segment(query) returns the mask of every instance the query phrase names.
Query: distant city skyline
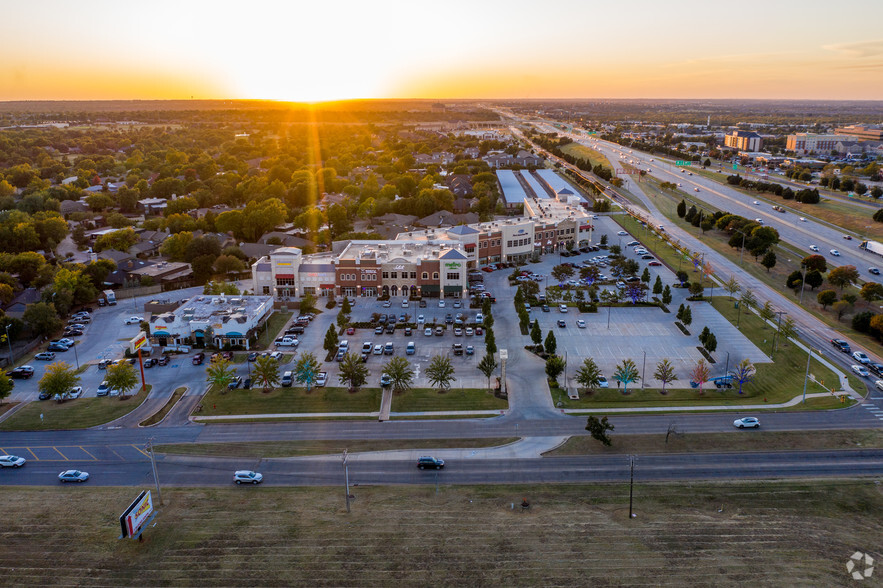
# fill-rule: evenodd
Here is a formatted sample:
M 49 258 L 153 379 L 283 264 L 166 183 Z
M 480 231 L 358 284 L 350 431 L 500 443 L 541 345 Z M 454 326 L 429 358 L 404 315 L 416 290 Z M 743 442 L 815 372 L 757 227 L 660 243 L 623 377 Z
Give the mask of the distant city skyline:
M 316 3 L 270 2 L 246 5 L 225 0 L 139 3 L 85 0 L 73 4 L 59 0 L 34 0 L 4 5 L 7 28 L 0 40 L 0 100 L 181 99 L 262 99 L 309 101 L 361 98 L 494 99 L 697 98 L 874 100 L 883 97 L 883 34 L 879 29 L 881 7 L 874 0 L 758 2 L 733 3 L 690 1 L 671 3 L 635 0 L 624 5 L 568 0 L 538 3 L 528 1 L 419 3 L 401 1 Z

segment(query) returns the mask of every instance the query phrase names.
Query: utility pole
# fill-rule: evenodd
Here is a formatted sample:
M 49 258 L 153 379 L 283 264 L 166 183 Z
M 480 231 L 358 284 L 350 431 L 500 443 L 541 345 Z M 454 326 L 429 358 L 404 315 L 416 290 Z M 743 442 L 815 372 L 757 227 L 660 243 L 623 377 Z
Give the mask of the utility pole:
M 343 453 L 343 464 L 345 472 L 345 479 L 346 501 L 346 507 L 347 513 L 351 513 L 350 497 L 348 477 L 348 465 L 347 461 L 348 457 L 348 451 L 346 448 Z
M 152 442 L 154 438 L 150 438 L 147 442 L 146 449 L 148 450 L 151 462 L 153 475 L 155 482 L 156 489 L 158 501 L 161 507 L 162 505 L 162 498 L 159 480 L 157 470 L 154 451 Z
M 634 455 L 630 455 L 630 485 L 629 508 L 629 519 L 634 518 L 633 509 L 633 495 L 634 473 Z

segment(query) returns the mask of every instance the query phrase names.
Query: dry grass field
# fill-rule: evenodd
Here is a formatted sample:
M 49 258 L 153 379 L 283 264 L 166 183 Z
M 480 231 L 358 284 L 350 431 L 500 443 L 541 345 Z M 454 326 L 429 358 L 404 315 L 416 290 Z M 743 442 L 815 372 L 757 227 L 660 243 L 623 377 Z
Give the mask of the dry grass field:
M 165 506 L 142 543 L 115 540 L 119 533 L 118 515 L 137 493 L 136 489 L 77 487 L 26 489 L 4 487 L 5 512 L 0 533 L 0 584 L 11 586 L 219 586 L 741 586 L 752 585 L 817 586 L 853 586 L 844 564 L 855 550 L 870 551 L 879 561 L 883 528 L 883 488 L 877 480 L 847 481 L 653 485 L 636 484 L 635 519 L 629 519 L 627 485 L 502 487 L 430 487 L 355 488 L 352 514 L 346 514 L 341 488 L 284 489 L 278 488 L 168 489 L 164 494 Z M 523 513 L 519 506 L 523 496 L 531 502 L 531 509 Z M 878 585 L 876 577 L 863 585 Z

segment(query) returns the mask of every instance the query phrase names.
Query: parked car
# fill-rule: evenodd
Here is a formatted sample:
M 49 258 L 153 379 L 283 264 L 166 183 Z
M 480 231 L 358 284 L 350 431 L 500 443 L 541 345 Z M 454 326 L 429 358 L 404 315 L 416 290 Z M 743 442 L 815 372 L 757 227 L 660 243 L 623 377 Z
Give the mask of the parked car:
M 290 387 L 293 382 L 293 371 L 285 371 L 282 376 L 280 384 L 284 387 Z
M 746 428 L 759 428 L 760 424 L 758 419 L 754 417 L 744 417 L 734 421 L 734 426 L 741 429 Z
M 163 366 L 168 365 L 170 361 L 170 357 L 167 355 L 163 355 L 157 359 L 157 365 Z
M 55 357 L 55 353 L 51 352 L 43 352 L 36 354 L 34 358 L 37 360 L 46 361 L 52 361 Z
M 586 323 L 584 320 L 580 319 L 577 322 L 578 329 L 579 328 L 586 328 Z
M 381 375 L 380 382 L 381 387 L 387 387 L 391 385 L 392 384 L 392 380 L 390 376 L 385 373 Z
M 387 342 L 384 346 L 384 352 L 383 350 L 384 355 L 393 355 L 394 351 L 394 346 L 392 342 Z
M 315 385 L 318 387 L 322 387 L 326 386 L 327 382 L 327 372 L 321 371 L 323 372 L 319 372 L 316 378 Z
M 232 381 L 228 384 L 228 389 L 237 389 L 241 386 L 243 378 L 241 376 L 237 375 L 236 375 Z
M 418 469 L 440 469 L 444 468 L 445 464 L 444 460 L 439 459 L 429 456 L 423 456 L 418 458 L 417 463 Z
M 125 324 L 128 325 L 135 324 L 139 324 L 143 321 L 143 317 L 131 316 L 125 319 Z
M 252 384 L 252 380 L 250 377 L 246 377 L 246 378 L 243 383 L 243 389 L 250 389 Z
M 283 358 L 283 353 L 277 351 L 275 352 L 270 353 L 269 357 L 272 359 L 276 360 L 277 362 L 282 360 Z
M 412 341 L 407 343 L 406 350 L 406 355 L 414 355 L 416 352 L 416 347 L 415 343 Z
M 474 346 L 470 345 L 468 345 L 465 350 L 465 354 L 468 356 L 470 356 L 474 355 Z
M 568 308 L 566 304 L 560 304 L 559 307 L 559 312 L 562 313 L 566 313 L 568 312 Z
M 98 386 L 96 394 L 98 396 L 108 396 L 110 389 L 110 387 L 107 381 L 102 381 L 100 385 Z
M 83 393 L 83 388 L 80 386 L 76 386 L 66 393 L 66 398 L 71 399 L 76 399 L 81 397 Z
M 598 376 L 598 387 L 601 388 L 607 388 L 609 387 L 608 380 L 603 376 Z
M 53 342 L 48 345 L 47 350 L 53 352 L 63 352 L 68 351 L 69 347 L 61 344 Z
M 255 362 L 259 355 L 257 352 L 252 352 L 248 354 L 247 359 L 248 362 Z
M 89 473 L 77 470 L 67 470 L 60 473 L 58 477 L 62 483 L 69 482 L 75 482 L 80 483 L 84 482 L 89 479 Z
M 373 350 L 373 354 L 376 355 L 381 355 L 383 352 L 383 348 L 382 344 L 375 344 Z
M 253 471 L 242 470 L 234 472 L 234 482 L 239 485 L 246 483 L 254 484 L 255 485 L 261 483 L 263 478 L 262 474 Z
M 150 368 L 157 364 L 157 360 L 152 358 L 149 358 L 145 360 L 144 359 L 143 364 L 145 368 Z
M 421 299 L 418 304 L 418 307 L 421 308 L 425 308 L 427 307 L 427 303 L 426 301 Z
M 203 352 L 198 352 L 193 356 L 192 361 L 193 365 L 201 365 L 203 362 L 205 358 L 205 353 Z
M 424 330 L 424 335 L 427 336 L 432 336 L 433 332 L 432 328 L 430 327 L 426 327 Z

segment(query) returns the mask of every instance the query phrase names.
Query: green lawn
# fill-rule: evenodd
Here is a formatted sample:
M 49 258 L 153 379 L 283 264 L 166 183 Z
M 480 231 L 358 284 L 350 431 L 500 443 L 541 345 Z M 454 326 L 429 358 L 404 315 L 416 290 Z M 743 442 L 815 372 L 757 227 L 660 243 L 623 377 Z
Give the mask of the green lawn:
M 394 395 L 392 401 L 391 412 L 455 411 L 472 410 L 502 410 L 508 408 L 508 401 L 496 397 L 486 389 L 467 389 L 453 388 L 441 394 L 437 389 L 423 388 L 416 388 L 409 391 Z
M 590 161 L 593 167 L 599 164 L 605 167 L 613 169 L 609 159 L 601 153 L 584 145 L 576 143 L 571 143 L 561 148 L 561 151 L 577 158 L 586 159 Z
M 261 333 L 255 346 L 262 349 L 270 346 L 277 337 L 283 328 L 292 317 L 293 313 L 286 311 L 276 311 L 271 314 L 267 321 L 265 330 Z
M 330 454 L 339 453 L 346 449 L 350 452 L 385 451 L 403 449 L 469 448 L 491 447 L 508 444 L 518 440 L 517 438 L 481 438 L 475 439 L 464 438 L 460 439 L 422 439 L 366 440 L 324 440 L 214 443 L 207 444 L 197 443 L 159 445 L 155 446 L 156 452 L 173 454 L 251 458 L 272 458 Z
M 0 430 L 34 430 L 79 429 L 97 426 L 122 417 L 141 405 L 149 393 L 151 386 L 148 385 L 145 390 L 123 400 L 118 397 L 82 398 L 59 403 L 51 400 L 32 402 L 1 423 Z
M 139 426 L 149 426 L 154 425 L 162 421 L 174 406 L 183 396 L 187 389 L 186 387 L 179 387 L 174 392 L 162 409 L 147 419 L 141 422 Z
M 220 391 L 213 386 L 206 394 L 202 403 L 202 411 L 196 416 L 215 416 L 296 413 L 341 412 L 362 412 L 366 413 L 378 411 L 380 407 L 381 392 L 380 388 L 363 388 L 352 394 L 344 387 L 330 387 L 314 388 L 309 392 L 301 387 L 278 388 L 266 394 L 260 389 Z

